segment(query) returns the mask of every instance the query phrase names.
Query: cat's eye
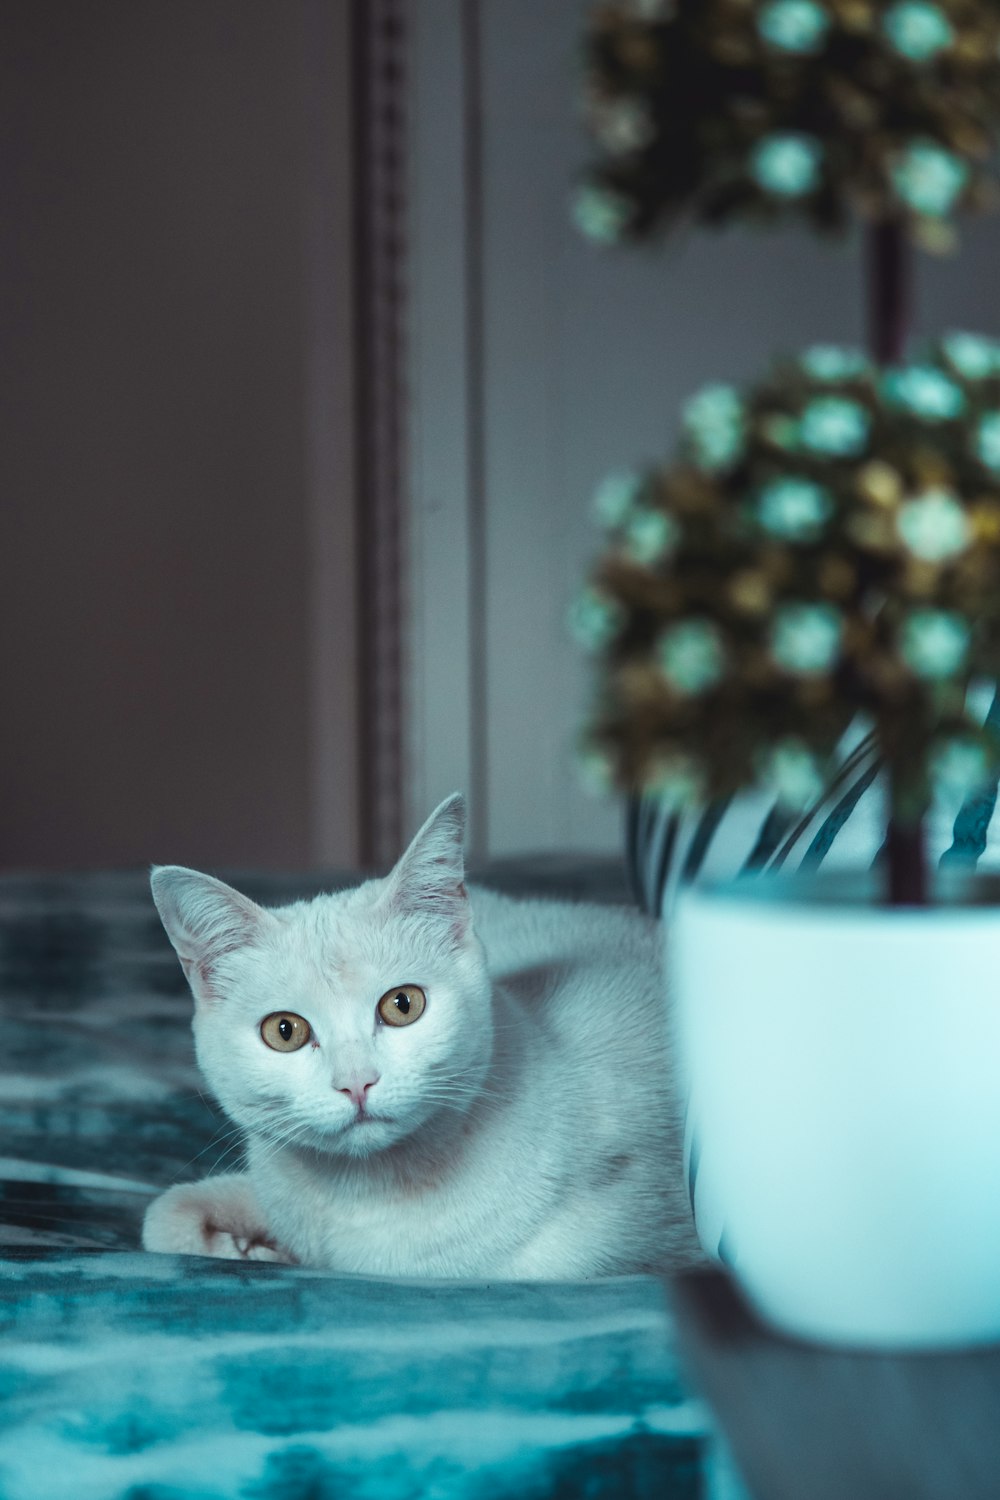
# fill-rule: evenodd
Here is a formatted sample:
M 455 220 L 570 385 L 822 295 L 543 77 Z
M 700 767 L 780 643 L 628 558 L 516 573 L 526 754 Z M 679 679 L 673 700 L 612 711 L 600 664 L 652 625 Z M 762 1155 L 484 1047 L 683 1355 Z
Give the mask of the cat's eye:
M 311 1029 L 308 1022 L 302 1017 L 294 1013 L 286 1012 L 276 1012 L 266 1017 L 260 1025 L 260 1033 L 264 1042 L 272 1049 L 281 1052 L 293 1052 L 304 1046 L 311 1039 Z
M 425 1009 L 426 999 L 424 991 L 418 986 L 411 984 L 404 984 L 387 991 L 378 1002 L 377 1011 L 383 1022 L 389 1026 L 400 1027 L 410 1025 L 420 1017 Z

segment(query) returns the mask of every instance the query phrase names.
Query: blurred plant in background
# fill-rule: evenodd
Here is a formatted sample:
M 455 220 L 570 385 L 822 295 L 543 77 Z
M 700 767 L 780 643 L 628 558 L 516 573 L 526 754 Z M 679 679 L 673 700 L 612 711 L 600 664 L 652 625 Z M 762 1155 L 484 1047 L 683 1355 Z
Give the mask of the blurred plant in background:
M 963 793 L 996 774 L 1000 745 L 965 706 L 971 681 L 1000 677 L 1000 341 L 952 333 L 914 364 L 881 369 L 858 350 L 819 346 L 780 364 L 754 389 L 709 385 L 686 403 L 679 456 L 671 466 L 606 479 L 594 502 L 607 546 L 571 612 L 571 629 L 595 661 L 596 691 L 584 758 L 590 777 L 626 791 L 652 793 L 669 807 L 702 806 L 754 786 L 769 789 L 779 804 L 801 810 L 836 778 L 834 752 L 850 721 L 862 714 L 890 776 L 892 818 L 903 827 L 918 830 L 937 781 Z
M 1000 134 L 1000 6 L 993 0 L 648 0 L 605 0 L 590 13 L 584 41 L 584 109 L 598 153 L 576 198 L 576 218 L 585 233 L 598 240 L 643 239 L 683 218 L 706 224 L 804 219 L 821 230 L 840 230 L 856 218 L 873 223 L 899 220 L 926 249 L 946 250 L 954 243 L 954 215 L 996 205 L 997 183 L 991 157 Z
M 804 808 L 834 778 L 834 749 L 852 719 L 865 715 L 890 778 L 886 843 L 890 900 L 923 903 L 928 893 L 924 823 L 935 779 L 975 788 L 996 772 L 991 730 L 970 719 L 964 703 L 972 677 L 1000 677 L 1000 346 L 973 334 L 952 334 L 918 363 L 906 363 L 914 243 L 936 252 L 953 248 L 957 213 L 1000 206 L 994 158 L 1000 139 L 1000 4 L 995 0 L 600 0 L 590 10 L 583 45 L 585 114 L 597 152 L 574 199 L 582 233 L 603 244 L 642 242 L 685 222 L 712 225 L 800 220 L 827 232 L 863 224 L 869 353 L 824 346 L 811 349 L 747 392 L 720 383 L 695 394 L 684 409 L 681 458 L 669 469 L 605 483 L 598 504 L 611 544 L 573 614 L 577 637 L 598 654 L 598 698 L 585 761 L 590 780 L 611 779 L 632 795 L 719 807 L 742 788 L 770 784 L 779 802 Z

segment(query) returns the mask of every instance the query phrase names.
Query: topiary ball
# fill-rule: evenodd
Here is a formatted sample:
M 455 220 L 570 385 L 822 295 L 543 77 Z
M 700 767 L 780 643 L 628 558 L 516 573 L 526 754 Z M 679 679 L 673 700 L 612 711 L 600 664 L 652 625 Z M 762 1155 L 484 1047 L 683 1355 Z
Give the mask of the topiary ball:
M 987 208 L 998 200 L 990 158 L 1000 129 L 1000 6 L 989 0 L 627 0 L 603 0 L 591 10 L 584 41 L 584 109 L 598 153 L 575 200 L 581 230 L 597 240 L 642 239 L 684 217 L 709 224 L 800 218 L 829 231 L 855 220 L 901 219 L 928 249 L 946 249 L 954 239 L 951 220 L 958 210 Z
M 1000 679 L 1000 342 L 956 332 L 914 363 L 882 371 L 856 350 L 823 346 L 777 364 L 764 380 L 745 390 L 719 383 L 695 393 L 683 411 L 679 455 L 665 467 L 609 477 L 595 499 L 607 546 L 571 612 L 572 631 L 594 658 L 596 689 L 584 752 L 590 774 L 628 791 L 653 791 L 678 803 L 710 801 L 756 785 L 801 806 L 829 774 L 837 742 L 858 714 L 870 721 L 884 759 L 920 814 L 936 777 L 973 783 L 993 765 L 997 748 L 965 703 L 973 679 Z

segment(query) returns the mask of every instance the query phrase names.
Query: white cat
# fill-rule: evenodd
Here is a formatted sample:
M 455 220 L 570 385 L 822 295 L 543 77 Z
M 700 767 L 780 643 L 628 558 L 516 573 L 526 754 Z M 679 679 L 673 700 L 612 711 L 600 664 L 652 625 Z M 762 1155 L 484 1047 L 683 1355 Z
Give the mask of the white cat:
M 463 885 L 463 798 L 454 794 L 433 813 L 390 874 L 351 890 L 276 909 L 262 908 L 211 876 L 174 866 L 153 868 L 152 895 L 194 994 L 196 1052 L 203 1074 L 228 1115 L 245 1133 L 247 1170 L 169 1189 L 149 1206 L 142 1234 L 145 1249 L 285 1261 L 371 1275 L 495 1278 L 579 1278 L 680 1267 L 700 1259 L 685 1193 L 657 925 L 635 912 L 593 905 L 516 899 Z

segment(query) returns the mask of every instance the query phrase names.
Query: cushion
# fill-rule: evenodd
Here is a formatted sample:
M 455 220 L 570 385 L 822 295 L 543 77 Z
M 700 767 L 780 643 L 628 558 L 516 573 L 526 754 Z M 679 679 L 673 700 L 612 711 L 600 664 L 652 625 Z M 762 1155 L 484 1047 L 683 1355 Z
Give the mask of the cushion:
M 4 1043 L 0 1090 L 0 1390 L 0 1492 L 7 1500 L 154 1500 L 352 1496 L 356 1500 L 513 1494 L 694 1498 L 700 1491 L 706 1417 L 676 1369 L 671 1318 L 659 1282 L 645 1277 L 539 1285 L 399 1282 L 264 1264 L 144 1254 L 138 1249 L 141 1217 L 151 1197 L 166 1186 L 234 1165 L 239 1150 L 219 1109 L 202 1092 L 193 1057 L 190 995 L 151 901 L 144 870 L 108 873 L 0 876 L 0 983 Z M 499 888 L 627 899 L 618 861 L 547 860 L 495 870 Z M 269 905 L 351 883 L 343 874 L 311 878 L 229 872 L 222 877 Z

